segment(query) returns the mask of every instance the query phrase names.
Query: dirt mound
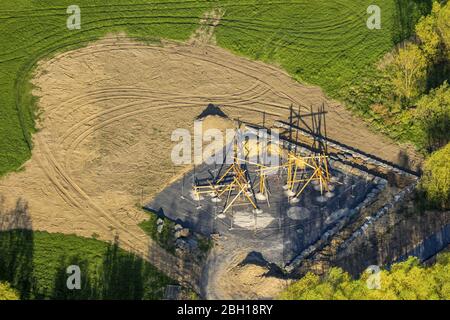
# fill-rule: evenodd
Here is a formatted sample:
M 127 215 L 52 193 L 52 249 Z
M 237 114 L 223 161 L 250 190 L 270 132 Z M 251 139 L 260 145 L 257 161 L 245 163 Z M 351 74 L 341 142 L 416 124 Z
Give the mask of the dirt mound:
M 203 132 L 213 129 L 217 129 L 223 132 L 227 129 L 236 129 L 236 123 L 232 120 L 215 115 L 209 115 L 201 120 L 202 124 Z
M 221 269 L 217 278 L 218 279 L 214 286 L 215 294 L 222 299 L 267 299 L 277 297 L 286 287 L 290 282 L 282 278 L 273 276 L 273 271 L 270 265 L 266 263 L 261 263 L 249 260 L 249 254 L 242 252 L 234 257 L 229 264 L 227 268 Z
M 227 291 L 234 292 L 234 288 L 238 288 L 234 294 L 240 294 L 251 299 L 260 299 L 276 297 L 286 286 L 286 281 L 278 278 L 267 276 L 269 270 L 261 266 L 253 265 L 244 265 L 232 269 L 228 278 L 228 285 L 230 286 Z

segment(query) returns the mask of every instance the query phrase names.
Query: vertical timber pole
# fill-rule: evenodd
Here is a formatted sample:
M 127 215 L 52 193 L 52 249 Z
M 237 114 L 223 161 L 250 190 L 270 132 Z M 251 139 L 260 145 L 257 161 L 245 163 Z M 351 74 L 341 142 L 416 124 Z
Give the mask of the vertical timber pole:
M 298 146 L 299 131 L 300 123 L 300 106 L 298 108 L 297 121 L 296 136 L 296 140 L 295 151 L 297 154 L 298 148 L 297 150 Z
M 291 103 L 290 109 L 289 126 L 289 151 L 291 151 L 292 135 L 293 116 L 293 107 Z

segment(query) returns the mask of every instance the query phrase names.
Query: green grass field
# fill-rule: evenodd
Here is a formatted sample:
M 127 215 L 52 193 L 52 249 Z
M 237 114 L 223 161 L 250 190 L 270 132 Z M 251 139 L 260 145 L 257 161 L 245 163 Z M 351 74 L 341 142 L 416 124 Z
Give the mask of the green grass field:
M 374 1 L 370 0 L 350 1 L 342 0 L 338 1 L 298 1 L 294 4 L 277 6 L 269 5 L 272 1 L 254 1 L 253 5 L 239 6 L 227 8 L 226 14 L 218 31 L 219 44 L 236 52 L 258 59 L 279 64 L 296 79 L 302 82 L 318 84 L 331 94 L 337 94 L 342 87 L 355 80 L 364 69 L 378 60 L 381 56 L 392 48 L 397 34 L 394 24 L 396 9 L 394 1 Z M 369 30 L 366 26 L 366 21 L 369 16 L 365 11 L 370 4 L 377 4 L 381 7 L 382 30 Z
M 243 0 L 226 1 L 186 0 L 177 1 L 107 0 L 80 0 L 76 2 L 81 8 L 82 30 L 70 31 L 66 29 L 66 8 L 74 2 L 70 0 L 57 1 L 53 0 L 2 0 L 0 7 L 0 176 L 21 166 L 31 155 L 31 135 L 34 130 L 36 102 L 30 93 L 29 79 L 34 67 L 39 60 L 50 57 L 56 53 L 81 46 L 110 32 L 125 31 L 131 36 L 151 41 L 162 38 L 186 40 L 197 27 L 200 17 L 212 7 L 220 7 L 227 10 L 217 31 L 218 44 L 242 55 L 281 65 L 297 80 L 322 86 L 329 95 L 338 98 L 345 95 L 345 88 L 358 83 L 361 76 L 373 70 L 373 64 L 393 47 L 394 43 L 408 36 L 421 11 L 426 11 L 428 1 L 390 0 L 359 0 L 317 1 L 303 0 L 289 1 Z M 382 30 L 370 30 L 366 28 L 367 10 L 368 4 L 378 4 L 382 10 Z
M 329 96 L 342 102 L 355 113 L 370 122 L 374 130 L 382 131 L 396 140 L 417 143 L 418 139 L 417 134 L 404 119 L 394 116 L 389 119 L 382 119 L 370 109 L 373 104 L 385 103 L 384 98 L 391 93 L 377 67 L 379 61 L 401 41 L 410 37 L 419 18 L 431 10 L 431 1 L 401 0 L 340 0 L 336 1 L 294 1 L 289 5 L 271 5 L 272 1 L 253 1 L 253 5 L 231 7 L 227 8 L 225 17 L 217 31 L 219 45 L 251 58 L 261 60 L 281 66 L 297 81 L 320 86 Z M 366 10 L 370 5 L 378 5 L 381 10 L 381 30 L 370 30 L 366 25 L 369 15 Z
M 162 299 L 166 285 L 176 283 L 151 265 L 140 258 L 124 251 L 113 244 L 109 244 L 93 239 L 88 239 L 70 235 L 55 234 L 19 230 L 7 232 L 0 232 L 0 281 L 9 281 L 21 294 L 21 298 L 30 299 L 154 299 Z M 66 268 L 70 265 L 80 265 L 82 276 L 82 290 L 68 291 L 66 285 Z
M 299 81 L 319 85 L 331 96 L 339 97 L 343 88 L 355 84 L 387 52 L 391 50 L 396 43 L 409 36 L 414 25 L 421 13 L 429 10 L 428 1 L 358 0 L 340 0 L 336 1 L 294 1 L 289 5 L 269 5 L 274 1 L 253 1 L 253 5 L 245 5 L 227 8 L 226 15 L 217 33 L 220 45 L 253 58 L 275 63 L 280 65 Z M 381 10 L 381 30 L 370 30 L 366 24 L 369 17 L 366 9 L 371 5 L 378 5 Z

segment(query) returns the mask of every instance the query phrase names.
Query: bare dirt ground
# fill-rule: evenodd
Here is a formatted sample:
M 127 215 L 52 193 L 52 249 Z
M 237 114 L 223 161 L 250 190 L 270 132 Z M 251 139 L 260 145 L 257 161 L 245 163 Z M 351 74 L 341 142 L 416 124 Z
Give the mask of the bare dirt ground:
M 112 240 L 117 234 L 124 248 L 138 252 L 166 272 L 176 269 L 181 263 L 154 244 L 137 225 L 147 216 L 138 207 L 145 201 L 150 200 L 186 168 L 174 167 L 170 158 L 172 148 L 171 133 L 177 128 L 192 129 L 194 120 L 209 103 L 219 104 L 229 116 L 253 122 L 262 121 L 261 111 L 266 111 L 268 122 L 287 117 L 290 104 L 307 106 L 320 104 L 327 99 L 319 88 L 302 85 L 292 80 L 287 74 L 272 66 L 247 60 L 215 46 L 193 41 L 189 44 L 166 42 L 156 45 L 149 45 L 137 42 L 122 35 L 111 35 L 84 48 L 60 54 L 51 60 L 41 62 L 33 82 L 37 88 L 34 93 L 40 98 L 39 104 L 40 118 L 38 122 L 39 131 L 33 137 L 34 144 L 33 155 L 20 172 L 10 174 L 0 180 L 0 194 L 4 197 L 3 208 L 14 208 L 18 197 L 27 203 L 33 229 L 90 237 L 94 235 L 104 240 Z M 385 137 L 373 132 L 360 120 L 353 116 L 338 103 L 327 101 L 330 106 L 327 119 L 328 135 L 332 138 L 396 163 L 403 149 Z M 409 160 L 418 164 L 420 158 L 409 150 Z
M 290 281 L 271 276 L 269 268 L 264 265 L 253 263 L 242 263 L 249 252 L 243 244 L 241 250 L 233 251 L 227 250 L 223 241 L 212 250 L 209 257 L 207 274 L 205 274 L 205 281 L 209 281 L 208 285 L 204 287 L 205 291 L 201 293 L 208 299 L 213 300 L 221 299 L 234 300 L 250 299 L 254 300 L 275 298 L 289 285 Z

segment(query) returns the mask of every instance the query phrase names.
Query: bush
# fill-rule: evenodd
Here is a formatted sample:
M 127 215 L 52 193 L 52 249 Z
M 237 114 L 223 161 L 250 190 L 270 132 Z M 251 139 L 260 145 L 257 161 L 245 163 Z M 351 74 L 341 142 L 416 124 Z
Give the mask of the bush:
M 450 17 L 450 3 L 448 3 L 444 6 L 440 7 L 437 13 L 437 28 L 442 40 L 445 51 L 447 55 L 447 58 L 450 59 L 450 23 L 449 25 Z M 436 8 L 438 8 L 437 5 Z
M 149 215 L 149 219 L 142 222 L 139 225 L 140 228 L 163 248 L 169 252 L 173 254 L 175 253 L 175 223 L 167 218 L 161 217 L 161 218 L 155 213 L 148 211 L 147 212 Z M 158 232 L 158 226 L 157 222 L 160 218 L 163 222 L 163 226 L 161 232 Z
M 445 146 L 445 147 L 431 155 L 426 161 L 424 167 L 424 174 L 421 183 L 421 189 L 425 192 L 427 199 L 431 204 L 442 207 L 444 209 L 448 209 L 450 205 L 450 143 Z
M 425 88 L 428 64 L 426 57 L 420 47 L 412 43 L 408 43 L 405 47 L 398 50 L 394 57 L 394 59 L 388 70 L 390 79 L 397 96 L 406 100 L 406 102 L 410 102 L 421 94 Z
M 418 102 L 418 106 L 415 117 L 418 123 L 422 133 L 423 146 L 430 152 L 436 151 L 446 145 L 450 140 L 450 89 L 447 83 L 445 83 L 439 88 L 431 91 L 429 95 L 425 96 Z
M 390 270 L 382 270 L 379 275 L 379 288 L 375 289 L 369 289 L 368 284 L 369 274 L 364 272 L 359 279 L 354 280 L 345 272 L 339 268 L 332 268 L 326 275 L 322 277 L 309 273 L 304 277 L 291 285 L 280 295 L 280 299 L 293 300 L 340 300 L 344 299 L 359 300 L 422 300 L 439 299 L 446 300 L 450 298 L 450 253 L 446 253 L 439 256 L 436 264 L 431 267 L 423 267 L 417 258 L 411 257 L 405 262 L 394 264 Z
M 12 289 L 8 283 L 4 282 L 0 282 L 0 300 L 19 300 L 19 296 L 17 292 L 13 289 Z
M 436 20 L 433 15 L 429 15 L 421 18 L 419 22 L 416 26 L 416 33 L 419 38 L 421 43 L 421 47 L 425 55 L 429 61 L 436 61 L 439 51 L 440 37 L 436 30 Z

